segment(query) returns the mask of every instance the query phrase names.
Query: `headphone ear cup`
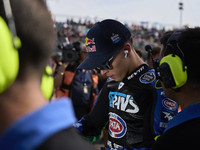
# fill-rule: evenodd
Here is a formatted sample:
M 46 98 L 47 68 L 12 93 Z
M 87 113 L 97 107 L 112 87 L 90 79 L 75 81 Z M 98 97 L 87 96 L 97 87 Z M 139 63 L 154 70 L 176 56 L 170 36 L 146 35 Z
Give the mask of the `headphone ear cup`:
M 187 70 L 186 72 L 187 67 L 185 65 L 185 71 L 183 71 L 183 63 L 181 59 L 181 58 L 176 55 L 171 54 L 162 58 L 160 62 L 160 66 L 159 68 L 161 77 L 166 88 L 171 88 L 176 89 L 182 86 L 186 83 L 187 79 Z
M 53 90 L 54 80 L 52 76 L 51 76 L 53 72 L 51 67 L 50 66 L 46 66 L 46 67 L 43 73 L 41 84 L 41 89 L 44 96 L 48 101 L 51 97 L 53 92 Z
M 4 18 L 0 17 L 0 93 L 4 92 L 5 90 L 9 88 L 9 87 L 15 80 L 18 74 L 19 66 L 19 61 L 18 50 L 14 48 L 13 44 L 14 44 L 16 40 L 18 43 L 18 49 L 21 45 L 21 42 L 19 38 L 17 36 L 12 42 L 12 36 L 10 31 L 6 23 L 3 19 Z
M 164 83 L 165 88 L 171 88 L 176 86 L 176 84 L 172 73 L 170 67 L 168 63 L 165 62 L 161 64 L 159 68 L 160 72 L 160 75 L 162 79 L 163 85 Z

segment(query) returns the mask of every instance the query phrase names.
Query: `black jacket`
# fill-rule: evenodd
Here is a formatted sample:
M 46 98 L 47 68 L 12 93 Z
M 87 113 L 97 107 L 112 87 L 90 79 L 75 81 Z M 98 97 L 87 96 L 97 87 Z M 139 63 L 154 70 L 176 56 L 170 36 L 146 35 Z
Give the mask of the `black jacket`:
M 100 135 L 102 129 L 109 120 L 109 125 L 108 127 L 109 131 L 108 146 L 111 148 L 126 148 L 130 149 L 142 147 L 146 147 L 150 148 L 153 144 L 155 135 L 153 131 L 154 109 L 156 104 L 157 98 L 157 93 L 154 87 L 149 83 L 155 80 L 155 76 L 152 72 L 148 77 L 143 75 L 151 69 L 147 65 L 143 64 L 137 68 L 124 79 L 120 82 L 116 82 L 112 80 L 108 81 L 104 86 L 99 96 L 91 114 L 83 116 L 85 120 L 82 120 L 83 130 L 83 135 L 87 137 Z
M 153 147 L 152 150 L 196 150 L 200 149 L 200 141 L 199 143 L 200 135 L 200 126 L 199 128 L 200 122 L 200 103 L 195 104 L 191 105 L 184 109 L 180 112 L 169 122 L 168 126 L 162 135 L 159 137 L 158 138 Z

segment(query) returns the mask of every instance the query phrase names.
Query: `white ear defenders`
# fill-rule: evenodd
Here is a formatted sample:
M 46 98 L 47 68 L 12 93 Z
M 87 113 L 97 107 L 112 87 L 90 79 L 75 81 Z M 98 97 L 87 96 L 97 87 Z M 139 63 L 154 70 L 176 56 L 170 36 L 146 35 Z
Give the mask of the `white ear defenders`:
M 125 58 L 127 58 L 128 50 L 126 50 L 124 51 L 125 55 Z

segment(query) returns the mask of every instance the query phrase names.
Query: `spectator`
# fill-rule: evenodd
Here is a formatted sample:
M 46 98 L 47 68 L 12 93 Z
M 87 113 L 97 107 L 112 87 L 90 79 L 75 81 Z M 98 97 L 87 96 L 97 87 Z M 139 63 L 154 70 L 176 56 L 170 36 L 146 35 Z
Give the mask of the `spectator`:
M 80 69 L 76 69 L 77 66 L 87 57 L 87 53 L 85 45 L 81 45 L 81 50 L 79 53 L 78 51 L 79 57 L 75 64 L 70 64 L 70 62 L 63 62 L 59 69 L 57 74 L 54 79 L 54 86 L 56 90 L 56 98 L 66 96 L 71 98 L 72 100 L 76 116 L 78 120 L 82 118 L 84 114 L 89 114 L 93 106 L 93 104 L 97 96 L 98 92 L 98 86 L 97 88 L 98 82 L 98 76 L 94 74 L 94 72 L 90 70 Z
M 151 51 L 153 59 L 159 59 L 161 47 L 159 46 L 155 46 L 151 48 L 153 49 Z M 153 64 L 151 56 L 149 51 L 148 50 L 147 57 L 147 64 L 150 66 L 148 67 L 153 67 Z
M 47 8 L 43 0 L 36 0 L 32 1 L 28 0 L 0 0 L 0 31 L 1 35 L 0 46 L 0 67 L 1 69 L 0 80 L 5 79 L 0 86 L 0 135 L 0 149 L 3 150 L 59 150 L 72 149 L 70 150 L 79 149 L 94 149 L 91 145 L 86 142 L 80 137 L 72 126 L 72 124 L 76 121 L 71 103 L 69 99 L 63 98 L 56 102 L 51 104 L 48 104 L 41 90 L 41 80 L 44 69 L 47 64 L 55 45 L 55 38 L 53 26 L 51 18 Z M 8 78 L 11 74 L 7 73 L 8 70 L 12 71 L 16 69 L 18 68 L 13 76 L 13 82 L 10 82 L 12 78 Z M 10 27 L 9 29 L 6 23 L 7 21 Z M 16 33 L 15 31 L 15 24 L 16 25 Z M 6 68 L 7 64 L 10 66 Z M 20 45 L 20 39 L 21 41 L 21 48 Z M 18 39 L 15 33 L 18 35 Z M 13 36 L 13 42 L 11 36 Z
M 142 49 L 141 49 L 138 47 L 134 47 L 134 48 L 136 52 L 142 60 L 144 60 L 143 57 L 143 53 Z
M 160 29 L 160 30 L 154 27 L 150 28 L 148 28 L 148 26 L 145 27 L 141 25 L 137 25 L 133 24 L 127 27 L 129 27 L 131 31 L 131 32 L 134 42 L 134 47 L 138 47 L 143 50 L 144 46 L 147 45 L 158 46 L 160 45 L 159 40 L 158 40 L 165 31 L 164 29 Z M 81 35 L 85 36 L 88 30 L 95 25 L 96 21 L 93 25 L 92 21 L 88 20 L 85 20 L 85 23 L 78 22 L 73 24 L 68 20 L 66 23 L 63 22 L 62 24 L 66 24 L 69 26 L 67 30 L 68 33 L 65 35 L 67 35 L 70 42 L 74 41 L 78 36 L 79 41 L 81 40 L 82 42 L 82 37 L 79 35 Z M 85 30 L 79 30 L 84 28 L 79 28 L 78 27 L 83 26 L 85 27 Z M 62 29 L 61 27 L 61 31 L 64 30 L 63 33 L 65 30 L 64 26 Z M 58 27 L 60 24 L 60 23 L 56 23 Z M 84 34 L 79 34 L 81 32 Z M 71 35 L 74 35 L 73 38 Z M 69 33 L 70 30 L 70 34 Z
M 160 40 L 163 47 L 161 51 L 160 73 L 162 82 L 162 85 L 165 92 L 166 96 L 176 101 L 180 104 L 182 111 L 177 114 L 172 120 L 164 132 L 164 134 L 159 137 L 153 146 L 153 150 L 175 150 L 179 149 L 183 150 L 194 149 L 199 149 L 200 145 L 199 141 L 200 135 L 199 137 L 200 128 L 199 130 L 200 118 L 200 97 L 199 93 L 200 87 L 200 79 L 199 81 L 200 72 L 198 69 L 198 65 L 200 62 L 199 55 L 200 57 L 200 40 L 200 28 L 189 28 L 185 29 L 180 29 L 173 32 L 171 31 L 165 33 Z M 173 115 L 172 113 L 168 115 Z
M 104 74 L 102 75 L 100 70 L 98 69 L 93 69 L 93 70 L 98 77 L 98 90 L 100 91 L 107 80 L 109 78 Z
M 62 64 L 62 52 L 60 51 L 56 51 L 56 52 L 52 54 L 52 59 L 55 63 L 55 68 L 53 72 L 53 73 L 54 78 L 56 74 L 57 74 L 59 70 L 59 68 Z

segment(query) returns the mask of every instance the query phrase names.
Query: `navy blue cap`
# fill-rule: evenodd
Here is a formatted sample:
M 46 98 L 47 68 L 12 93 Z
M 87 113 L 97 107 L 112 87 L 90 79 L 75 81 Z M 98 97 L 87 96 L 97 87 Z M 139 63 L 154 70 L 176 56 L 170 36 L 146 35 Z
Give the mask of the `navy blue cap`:
M 131 35 L 131 34 L 128 28 L 118 21 L 110 19 L 107 19 L 97 23 L 95 26 L 90 29 L 86 36 L 85 42 L 86 46 L 86 49 L 88 53 L 88 57 L 76 68 L 79 69 L 83 69 L 90 70 L 96 68 L 104 63 L 112 56 L 113 52 L 121 47 L 130 39 Z

